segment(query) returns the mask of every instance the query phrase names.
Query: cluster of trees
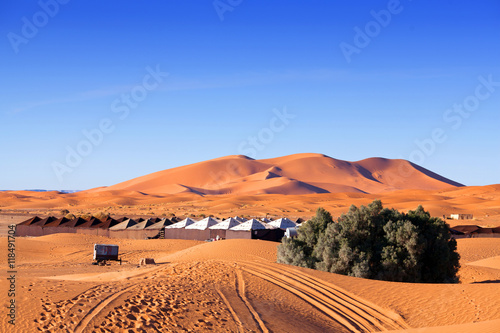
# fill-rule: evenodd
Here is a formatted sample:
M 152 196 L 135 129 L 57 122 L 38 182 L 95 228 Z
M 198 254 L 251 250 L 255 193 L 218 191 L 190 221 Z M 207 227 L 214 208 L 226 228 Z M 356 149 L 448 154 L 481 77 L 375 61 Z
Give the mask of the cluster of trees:
M 351 206 L 348 212 L 341 215 L 335 223 L 330 213 L 322 208 L 317 209 L 316 216 L 299 227 L 297 238 L 284 238 L 278 249 L 278 262 L 293 265 L 358 277 L 390 281 L 437 283 L 458 283 L 459 255 L 456 250 L 457 243 L 450 235 L 448 227 L 443 220 L 433 217 L 420 206 L 416 210 L 403 213 L 393 209 L 383 208 L 381 201 L 376 200 L 367 206 Z

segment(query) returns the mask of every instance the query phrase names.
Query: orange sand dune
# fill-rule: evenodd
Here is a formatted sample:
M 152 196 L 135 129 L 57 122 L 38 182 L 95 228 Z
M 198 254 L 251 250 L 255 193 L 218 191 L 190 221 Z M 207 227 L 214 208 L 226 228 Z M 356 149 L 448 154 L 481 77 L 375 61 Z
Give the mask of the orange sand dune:
M 55 234 L 40 238 L 16 238 L 16 287 L 17 323 L 14 331 L 5 319 L 0 322 L 0 332 L 30 332 L 35 331 L 68 332 L 120 332 L 139 331 L 152 332 L 193 331 L 236 332 L 372 332 L 385 330 L 411 332 L 497 332 L 500 319 L 500 238 L 458 239 L 458 250 L 461 256 L 460 284 L 410 284 L 368 280 L 277 264 L 276 259 L 277 243 L 255 240 L 227 240 L 209 243 L 195 241 L 110 239 L 82 234 Z M 109 187 L 74 193 L 16 191 L 0 192 L 0 231 L 4 236 L 8 224 L 17 223 L 35 214 L 61 216 L 67 210 L 75 214 L 105 212 L 117 216 L 196 216 L 213 214 L 219 217 L 240 216 L 310 218 L 318 207 L 324 207 L 336 217 L 353 205 L 365 205 L 376 199 L 382 200 L 384 206 L 406 211 L 421 204 L 435 216 L 463 213 L 474 213 L 474 220 L 447 220 L 451 225 L 474 224 L 486 227 L 500 226 L 500 185 L 464 187 L 407 161 L 375 158 L 354 162 L 347 162 L 316 154 L 300 154 L 265 160 L 255 160 L 242 156 L 231 156 L 158 172 Z M 124 261 L 123 265 L 91 266 L 93 243 L 118 244 Z M 159 265 L 138 268 L 139 258 L 153 257 Z M 7 271 L 7 246 L 2 246 L 0 252 L 0 269 Z M 7 284 L 1 283 L 0 295 L 1 304 L 8 304 Z
M 495 269 L 500 270 L 500 256 L 495 256 L 497 257 L 493 257 L 476 261 L 474 262 L 468 263 L 468 265 L 485 267 L 487 268 L 491 268 Z
M 277 243 L 255 240 L 227 240 L 209 243 L 177 240 L 144 240 L 110 239 L 90 235 L 60 234 L 33 238 L 20 238 L 16 239 L 17 253 L 16 301 L 18 306 L 16 329 L 12 330 L 6 320 L 0 321 L 0 332 L 50 331 L 55 332 L 123 332 L 134 331 L 157 332 L 186 331 L 247 332 L 375 332 L 379 331 L 416 332 L 497 332 L 500 321 L 499 281 L 482 281 L 479 274 L 475 280 L 483 283 L 441 284 L 412 284 L 368 280 L 279 264 L 275 264 Z M 459 239 L 458 243 L 464 266 L 471 260 L 485 260 L 497 256 L 500 239 Z M 95 242 L 118 244 L 125 260 L 123 265 L 91 266 L 92 247 Z M 154 258 L 159 265 L 142 267 L 136 266 L 142 256 Z M 5 270 L 6 247 L 2 247 L 0 254 L 0 267 Z M 0 300 L 4 305 L 7 301 L 6 284 L 2 284 Z
M 116 216 L 132 215 L 181 216 L 214 215 L 220 217 L 227 217 L 237 215 L 244 215 L 260 217 L 267 215 L 271 217 L 310 218 L 318 207 L 323 207 L 336 216 L 346 211 L 350 205 L 365 205 L 376 199 L 381 199 L 385 207 L 406 211 L 421 205 L 433 215 L 440 217 L 454 213 L 470 213 L 474 215 L 474 220 L 446 220 L 453 226 L 459 224 L 475 224 L 485 227 L 500 226 L 500 185 L 488 185 L 490 186 L 453 188 L 441 190 L 402 190 L 375 194 L 353 193 L 354 192 L 293 195 L 263 194 L 206 195 L 201 196 L 191 191 L 173 195 L 165 194 L 149 194 L 136 191 L 120 190 L 87 191 L 68 194 L 21 191 L 17 192 L 0 192 L 1 214 L 22 213 L 59 215 L 62 208 L 76 214 L 90 213 L 104 211 Z
M 174 194 L 188 191 L 199 194 L 297 194 L 339 192 L 380 193 L 401 189 L 416 189 L 437 190 L 461 185 L 405 160 L 392 160 L 380 158 L 371 158 L 356 162 L 348 162 L 317 154 L 298 154 L 271 159 L 255 160 L 245 156 L 229 156 L 166 170 L 140 177 L 105 188 L 95 189 L 91 191 L 114 190 L 131 190 L 149 193 L 159 193 Z
M 466 239 L 460 239 L 460 242 L 458 244 L 458 249 L 461 255 L 461 262 L 468 263 L 475 262 L 481 260 L 495 257 L 500 256 L 500 238 L 468 238 Z
M 454 213 L 473 213 L 475 219 L 471 221 L 448 221 L 452 226 L 458 224 L 477 224 L 485 227 L 500 226 L 500 185 L 465 187 L 430 172 L 406 161 L 375 158 L 354 162 L 341 161 L 320 154 L 298 154 L 273 159 L 255 160 L 242 156 L 230 156 L 162 171 L 108 187 L 103 187 L 75 193 L 16 191 L 0 192 L 0 214 L 18 213 L 47 214 L 58 215 L 61 210 L 67 210 L 75 214 L 93 213 L 102 210 L 116 216 L 132 215 L 181 216 L 214 215 L 220 217 L 239 215 L 261 217 L 266 215 L 270 217 L 310 218 L 318 207 L 323 207 L 336 216 L 346 211 L 350 205 L 365 205 L 378 198 L 385 206 L 406 211 L 422 205 L 434 216 L 440 217 Z

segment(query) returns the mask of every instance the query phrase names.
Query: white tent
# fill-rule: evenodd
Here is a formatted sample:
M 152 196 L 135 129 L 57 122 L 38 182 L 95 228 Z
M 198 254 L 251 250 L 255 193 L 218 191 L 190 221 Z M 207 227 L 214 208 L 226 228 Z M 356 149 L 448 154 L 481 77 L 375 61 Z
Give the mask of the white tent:
M 204 230 L 212 226 L 214 226 L 220 223 L 221 222 L 211 217 L 207 217 L 207 218 L 201 220 L 197 222 L 185 227 L 185 229 L 191 229 Z
M 273 226 L 277 228 L 284 229 L 288 228 L 292 228 L 296 227 L 296 223 L 287 218 L 281 218 L 268 223 L 268 225 Z
M 266 225 L 266 224 L 255 219 L 251 219 L 238 225 L 231 228 L 230 229 L 230 230 L 235 231 L 244 231 L 255 230 L 268 229 L 272 229 L 274 228 Z
M 241 223 L 237 220 L 233 218 L 228 218 L 222 222 L 215 225 L 209 227 L 209 229 L 229 229 L 240 224 Z
M 267 223 L 271 222 L 271 220 L 266 217 L 262 218 L 261 217 L 261 221 Z
M 187 218 L 183 220 L 174 224 L 164 227 L 167 229 L 186 228 L 185 227 L 193 224 L 197 222 L 195 221 L 190 218 Z
M 233 218 L 241 223 L 244 222 L 248 221 L 247 220 L 247 219 L 242 217 L 236 216 Z

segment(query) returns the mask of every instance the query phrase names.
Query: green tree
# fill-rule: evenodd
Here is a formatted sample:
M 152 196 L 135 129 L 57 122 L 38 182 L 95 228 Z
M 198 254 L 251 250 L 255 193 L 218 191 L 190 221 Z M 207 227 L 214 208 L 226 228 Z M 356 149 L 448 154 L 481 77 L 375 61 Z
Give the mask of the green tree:
M 315 217 L 314 217 L 303 224 L 300 228 L 297 238 L 289 239 L 284 238 L 282 243 L 278 247 L 278 262 L 303 267 L 314 268 L 316 258 L 312 256 L 314 247 L 317 243 L 320 236 L 328 226 L 334 222 L 330 213 L 321 207 L 317 209 Z
M 458 282 L 457 274 L 459 267 L 459 256 L 456 250 L 456 241 L 450 237 L 449 228 L 441 219 L 432 217 L 420 205 L 415 211 L 411 211 L 406 214 L 393 209 L 384 208 L 378 199 L 367 206 L 351 206 L 348 212 L 340 216 L 336 223 L 332 223 L 331 215 L 322 208 L 318 209 L 316 216 L 299 227 L 297 239 L 284 239 L 278 248 L 278 262 L 359 277 L 393 281 L 416 282 Z

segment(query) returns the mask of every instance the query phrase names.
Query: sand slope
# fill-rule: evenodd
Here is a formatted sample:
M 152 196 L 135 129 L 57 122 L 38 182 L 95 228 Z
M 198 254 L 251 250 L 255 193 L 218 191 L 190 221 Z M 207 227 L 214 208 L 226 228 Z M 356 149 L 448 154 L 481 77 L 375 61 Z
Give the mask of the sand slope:
M 18 238 L 17 310 L 18 320 L 15 332 L 49 331 L 54 332 L 127 332 L 132 331 L 155 332 L 209 331 L 222 332 L 374 332 L 384 330 L 403 332 L 497 332 L 500 316 L 499 281 L 483 281 L 481 275 L 474 277 L 479 283 L 450 285 L 394 283 L 361 279 L 275 263 L 277 243 L 255 240 L 229 240 L 210 243 L 175 240 L 144 240 L 108 239 L 95 236 L 68 234 L 60 234 L 33 238 Z M 463 267 L 469 262 L 492 259 L 497 256 L 500 239 L 463 239 L 458 241 Z M 126 262 L 103 267 L 90 265 L 92 244 L 96 242 L 119 244 Z M 153 257 L 159 265 L 137 268 L 139 257 Z M 13 332 L 4 319 L 0 324 L 0 332 Z M 5 270 L 5 247 L 2 246 L 0 265 Z M 5 288 L 2 283 L 0 301 L 7 302 Z
M 255 160 L 245 156 L 229 156 L 166 170 L 140 177 L 105 188 L 96 189 L 93 191 L 114 190 L 129 190 L 147 193 L 164 193 L 171 194 L 184 193 L 211 194 L 298 194 L 343 192 L 366 193 L 379 193 L 402 189 L 419 189 L 434 190 L 461 185 L 405 160 L 392 160 L 381 158 L 371 158 L 356 162 L 348 162 L 317 154 L 297 154 L 271 159 Z

